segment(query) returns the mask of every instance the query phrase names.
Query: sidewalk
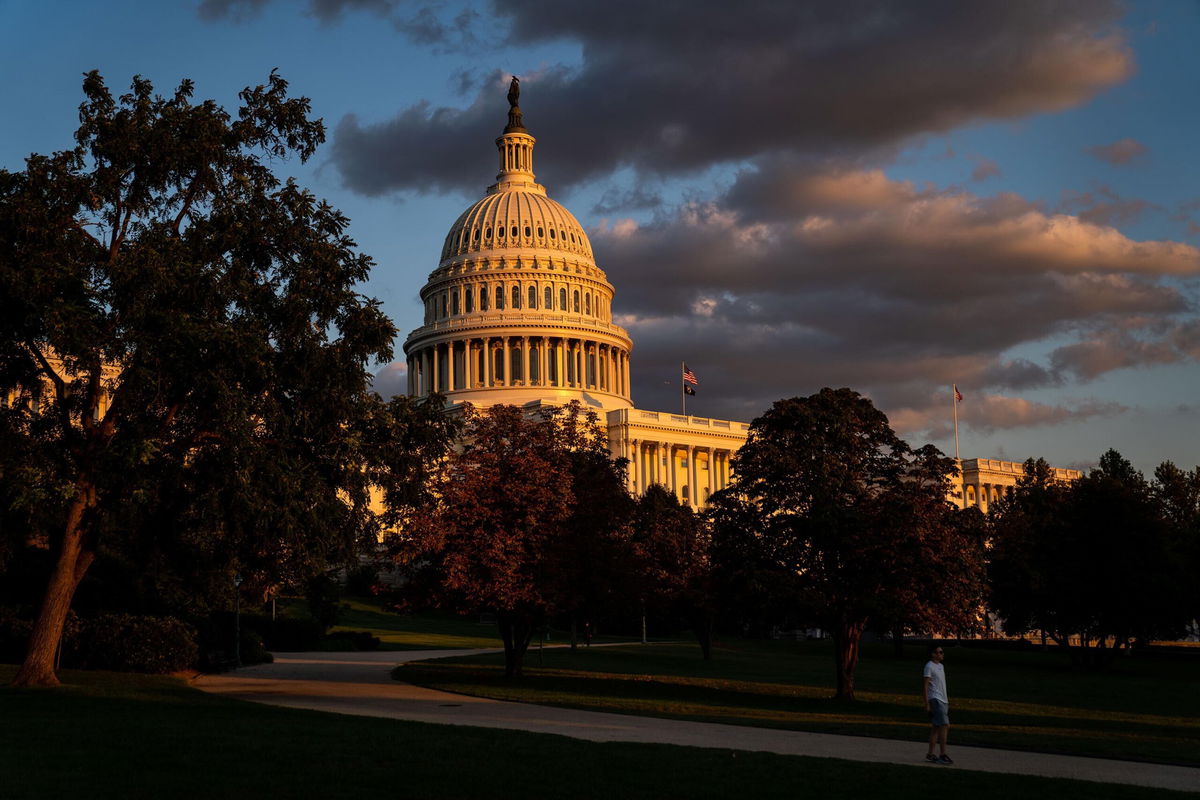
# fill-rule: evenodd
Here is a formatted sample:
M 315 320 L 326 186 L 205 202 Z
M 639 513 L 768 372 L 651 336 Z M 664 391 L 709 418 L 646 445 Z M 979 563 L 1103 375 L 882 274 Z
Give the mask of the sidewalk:
M 198 676 L 192 683 L 201 690 L 255 702 L 346 714 L 558 734 L 586 740 L 659 743 L 922 766 L 929 769 L 957 769 L 1042 776 L 1200 792 L 1200 769 L 1081 757 L 1052 755 L 973 747 L 953 747 L 954 768 L 924 764 L 925 743 L 714 724 L 565 709 L 462 696 L 419 687 L 391 680 L 390 671 L 394 665 L 408 661 L 485 652 L 479 650 L 398 652 L 277 654 L 275 663 L 243 668 L 227 674 Z

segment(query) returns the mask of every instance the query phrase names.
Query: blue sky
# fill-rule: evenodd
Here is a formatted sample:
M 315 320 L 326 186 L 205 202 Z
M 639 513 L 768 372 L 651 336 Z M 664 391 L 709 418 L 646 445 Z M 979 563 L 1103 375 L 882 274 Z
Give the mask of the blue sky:
M 973 3 L 858 0 L 839 4 L 564 2 L 408 3 L 397 0 L 210 0 L 172 3 L 0 1 L 0 39 L 10 67 L 0 79 L 0 168 L 19 170 L 26 155 L 70 146 L 84 71 L 97 68 L 116 91 L 140 73 L 166 93 L 185 77 L 196 81 L 196 94 L 235 108 L 237 91 L 277 69 L 329 125 L 329 141 L 311 162 L 276 166 L 349 214 L 355 239 L 379 263 L 368 286 L 403 333 L 421 324 L 417 295 L 453 219 L 494 179 L 493 139 L 504 123 L 506 76 L 521 75 L 526 123 L 539 141 L 535 162 L 539 180 L 589 228 L 597 258 L 618 290 L 614 309 L 634 337 L 634 398 L 640 408 L 675 409 L 678 363 L 685 359 L 702 381 L 692 413 L 749 420 L 778 398 L 846 384 L 871 396 L 908 438 L 953 450 L 948 384 L 960 385 L 962 455 L 1018 459 L 1041 455 L 1059 465 L 1086 465 L 1114 446 L 1147 472 L 1164 459 L 1189 467 L 1200 460 L 1200 322 L 1200 169 L 1192 151 L 1200 117 L 1200 3 Z

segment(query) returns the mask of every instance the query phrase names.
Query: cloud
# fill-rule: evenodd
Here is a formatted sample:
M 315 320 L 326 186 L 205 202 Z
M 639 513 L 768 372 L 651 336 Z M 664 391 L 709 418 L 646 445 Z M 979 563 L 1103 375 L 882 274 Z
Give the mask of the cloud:
M 394 396 L 407 393 L 407 364 L 403 361 L 395 361 L 380 369 L 373 377 L 370 388 L 385 399 L 390 399 Z
M 704 202 L 689 202 L 649 223 L 598 225 L 590 235 L 601 266 L 619 291 L 613 305 L 637 344 L 634 384 L 645 392 L 634 399 L 641 407 L 672 408 L 678 402 L 674 371 L 685 358 L 701 379 L 696 413 L 749 419 L 779 397 L 808 394 L 826 385 L 849 385 L 869 393 L 884 410 L 906 409 L 910 419 L 943 401 L 930 398 L 930 386 L 946 387 L 955 382 L 978 393 L 1000 396 L 1091 379 L 1112 370 L 1200 358 L 1200 323 L 1191 318 L 1190 298 L 1200 282 L 1200 249 L 1172 241 L 1134 241 L 1113 228 L 1045 209 L 1012 195 L 985 197 L 956 189 L 938 190 L 889 179 L 882 171 L 772 157 L 743 172 L 725 194 Z M 1055 342 L 1043 361 L 1005 355 L 1020 347 Z M 1033 424 L 1034 410 L 1007 418 Z M 1100 413 L 1097 406 L 1080 405 L 1072 413 Z M 997 405 L 989 425 L 1004 425 Z
M 1121 7 L 1111 2 L 1017 3 L 886 2 L 857 0 L 835 4 L 782 4 L 771 0 L 687 5 L 619 0 L 603 4 L 565 4 L 549 0 L 498 0 L 489 21 L 495 41 L 518 48 L 553 40 L 578 42 L 583 58 L 577 68 L 551 64 L 538 74 L 521 74 L 526 125 L 548 144 L 538 149 L 538 172 L 560 190 L 624 167 L 643 175 L 674 176 L 775 153 L 846 154 L 891 147 L 918 135 L 949 130 L 978 120 L 1011 119 L 1077 105 L 1132 73 L 1132 56 L 1115 24 Z M 463 155 L 479 151 L 482 164 L 491 159 L 484 146 L 503 126 L 506 75 L 496 74 L 464 109 L 416 103 L 389 120 L 369 124 L 349 116 L 337 126 L 332 160 L 349 188 L 371 195 L 394 191 L 478 191 L 482 170 L 463 170 Z
M 1065 191 L 1060 209 L 1077 214 L 1081 220 L 1099 225 L 1122 225 L 1137 222 L 1147 210 L 1162 210 L 1161 206 L 1140 198 L 1124 198 L 1108 185 L 1100 184 L 1093 191 L 1083 192 Z
M 978 182 L 982 182 L 991 177 L 997 177 L 1001 175 L 1001 171 L 998 165 L 992 160 L 979 156 L 973 156 L 972 158 L 975 162 L 975 166 L 972 171 L 971 176 L 972 181 Z
M 1047 404 L 1016 397 L 1000 395 L 978 395 L 964 401 L 959 408 L 960 426 L 985 434 L 1012 429 L 1049 426 L 1081 421 L 1096 417 L 1114 416 L 1129 411 L 1127 407 L 1117 403 L 1088 400 L 1066 405 Z M 919 409 L 904 408 L 890 413 L 889 419 L 898 432 L 924 433 L 933 437 L 945 437 L 953 433 L 952 423 L 947 422 L 945 408 Z
M 1113 165 L 1126 165 L 1144 158 L 1148 152 L 1146 145 L 1129 137 L 1106 145 L 1097 145 L 1084 148 L 1086 152 L 1098 160 Z

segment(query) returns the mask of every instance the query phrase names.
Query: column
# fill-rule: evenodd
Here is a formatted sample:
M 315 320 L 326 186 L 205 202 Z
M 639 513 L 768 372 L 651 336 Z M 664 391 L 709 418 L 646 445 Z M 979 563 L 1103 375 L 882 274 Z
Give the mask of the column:
M 548 354 L 549 342 L 549 337 L 540 337 L 539 351 L 539 386 L 549 386 L 548 368 L 549 362 Z
M 556 373 L 556 378 L 555 385 L 561 387 L 565 386 L 565 353 L 566 339 L 560 337 L 558 343 L 555 349 Z
M 688 468 L 688 476 L 689 502 L 694 509 L 699 509 L 698 474 L 698 470 L 696 462 L 696 448 L 693 446 L 687 446 Z
M 629 484 L 631 492 L 636 496 L 640 494 L 638 483 L 638 477 L 639 473 L 636 454 L 637 450 L 637 444 L 636 440 L 626 438 L 625 442 L 626 444 L 624 455 L 629 461 Z
M 455 378 L 455 356 L 456 344 L 453 340 L 447 343 L 447 392 L 451 392 L 456 389 Z
M 491 341 L 489 336 L 482 339 L 481 353 L 483 368 L 483 388 L 489 388 L 492 386 L 491 375 Z
M 530 339 L 527 335 L 522 338 L 522 373 L 523 385 L 528 386 L 533 386 L 531 365 L 534 363 L 530 353 Z
M 473 358 L 474 340 L 468 338 L 464 343 L 464 388 L 469 389 L 474 389 L 476 380 L 474 372 L 474 363 Z
M 715 448 L 709 448 L 708 453 L 708 462 L 709 474 L 708 489 L 710 498 L 717 490 L 717 481 L 716 472 L 717 468 L 716 461 L 717 452 Z
M 501 336 L 502 344 L 502 358 L 501 363 L 503 366 L 503 386 L 513 386 L 509 342 L 509 336 Z

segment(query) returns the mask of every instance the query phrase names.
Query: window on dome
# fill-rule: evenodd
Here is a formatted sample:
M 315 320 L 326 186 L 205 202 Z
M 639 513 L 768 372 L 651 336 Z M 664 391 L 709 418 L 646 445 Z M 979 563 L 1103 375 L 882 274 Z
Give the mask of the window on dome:
M 567 295 L 567 291 L 565 288 L 561 288 L 559 292 L 559 306 L 560 310 L 566 311 L 568 310 Z
M 530 226 L 526 225 L 524 229 L 524 233 L 525 237 L 530 237 L 531 235 L 531 230 Z
M 550 229 L 549 231 L 549 235 L 551 239 L 555 239 L 556 238 L 556 234 L 554 229 Z
M 502 285 L 497 285 L 495 292 L 495 306 L 496 310 L 504 310 L 504 294 Z
M 447 315 L 448 308 L 447 310 L 448 297 L 446 293 L 441 294 L 441 315 L 444 319 Z
M 460 312 L 460 303 L 459 294 L 456 289 L 451 296 L 451 315 L 458 315 Z
M 528 289 L 528 308 L 533 309 L 537 309 L 537 290 L 536 286 L 530 286 Z
M 511 228 L 511 237 L 515 239 L 519 236 L 519 231 L 518 226 L 514 225 Z
M 585 314 L 591 315 L 591 298 L 590 294 L 585 295 Z
M 475 242 L 478 242 L 480 238 L 480 233 L 481 233 L 479 229 L 475 229 L 473 237 Z
M 490 240 L 492 236 L 492 230 L 490 226 L 485 229 L 484 240 Z
M 498 238 L 504 238 L 505 234 L 505 228 L 502 226 L 497 226 L 496 232 Z
M 575 234 L 572 232 L 570 235 L 570 239 L 572 244 L 575 244 L 576 242 Z
M 489 299 L 487 285 L 485 284 L 480 287 L 479 293 L 480 311 L 486 312 L 489 308 Z
M 580 293 L 577 289 L 573 293 L 573 309 L 574 313 L 580 313 Z
M 466 313 L 472 313 L 474 310 L 474 291 L 473 287 L 468 287 L 465 293 L 465 309 Z
M 544 238 L 544 230 L 543 228 L 539 226 L 537 230 L 537 234 L 539 238 Z
M 553 292 L 551 287 L 545 287 L 544 292 L 544 308 L 548 310 L 553 310 Z
M 561 230 L 560 231 L 560 238 L 565 242 L 567 237 L 566 236 L 566 232 Z
M 518 310 L 521 306 L 521 295 L 519 286 L 513 285 L 511 293 L 511 307 Z

